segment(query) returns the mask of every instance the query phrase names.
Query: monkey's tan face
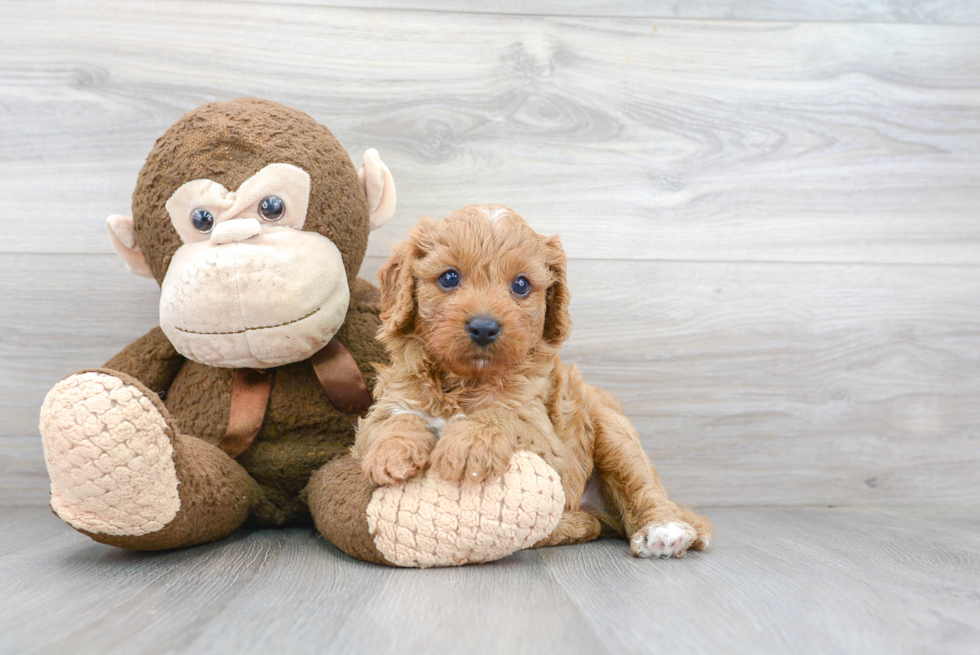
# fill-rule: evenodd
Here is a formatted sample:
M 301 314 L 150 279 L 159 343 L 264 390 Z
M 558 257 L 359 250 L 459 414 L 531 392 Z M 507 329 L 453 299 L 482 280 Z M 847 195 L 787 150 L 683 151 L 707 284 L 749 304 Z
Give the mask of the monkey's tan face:
M 184 243 L 174 254 L 162 284 L 159 323 L 176 350 L 191 360 L 218 367 L 268 368 L 306 359 L 322 348 L 334 335 L 345 319 L 349 301 L 349 289 L 341 253 L 331 240 L 317 233 L 302 230 L 309 199 L 310 177 L 303 169 L 285 164 L 273 164 L 262 169 L 233 192 L 210 180 L 196 180 L 186 183 L 173 194 L 166 206 L 173 224 Z

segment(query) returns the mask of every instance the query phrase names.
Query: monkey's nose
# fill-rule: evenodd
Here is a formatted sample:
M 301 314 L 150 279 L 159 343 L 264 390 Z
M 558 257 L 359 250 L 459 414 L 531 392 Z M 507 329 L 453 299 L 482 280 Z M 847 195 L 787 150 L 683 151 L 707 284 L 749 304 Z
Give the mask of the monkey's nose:
M 213 229 L 210 236 L 210 240 L 217 244 L 229 243 L 243 241 L 259 234 L 261 230 L 261 226 L 257 220 L 252 218 L 245 219 L 234 219 L 221 222 L 216 225 Z
M 495 320 L 485 316 L 470 319 L 466 325 L 466 329 L 472 341 L 481 346 L 486 346 L 493 342 L 499 336 L 500 330 L 500 324 Z

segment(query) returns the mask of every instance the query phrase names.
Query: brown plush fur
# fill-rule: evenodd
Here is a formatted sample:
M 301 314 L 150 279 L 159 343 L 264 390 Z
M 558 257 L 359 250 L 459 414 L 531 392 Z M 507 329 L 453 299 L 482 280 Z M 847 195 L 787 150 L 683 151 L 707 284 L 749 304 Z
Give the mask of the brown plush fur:
M 161 531 L 136 537 L 91 536 L 97 540 L 132 549 L 151 550 L 192 545 L 225 536 L 241 525 L 286 525 L 311 521 L 304 488 L 315 470 L 346 452 L 353 442 L 357 415 L 335 409 L 324 393 L 308 360 L 277 367 L 264 421 L 252 445 L 234 461 L 217 448 L 228 426 L 234 369 L 216 368 L 184 359 L 157 327 L 110 360 L 105 370 L 163 398 L 164 416 L 173 436 L 175 466 L 179 483 L 180 509 L 175 519 Z M 355 277 L 364 257 L 369 229 L 368 207 L 358 176 L 345 151 L 327 129 L 302 112 L 265 100 L 244 99 L 208 104 L 185 115 L 158 140 L 140 174 L 133 201 L 137 242 L 159 283 L 163 279 L 172 256 L 181 244 L 164 205 L 176 188 L 193 179 L 209 178 L 232 190 L 269 163 L 290 163 L 308 171 L 313 182 L 304 230 L 317 232 L 333 241 L 342 255 L 351 288 L 351 299 L 344 324 L 335 336 L 350 352 L 371 389 L 374 382 L 374 364 L 388 359 L 374 335 L 380 327 L 378 290 L 369 283 Z
M 246 522 L 254 526 L 309 523 L 310 515 L 302 493 L 314 471 L 337 456 L 346 454 L 352 443 L 357 417 L 332 407 L 307 361 L 275 368 L 275 378 L 264 422 L 252 446 L 234 461 L 214 446 L 221 441 L 228 423 L 234 369 L 218 369 L 184 359 L 174 350 L 158 327 L 111 359 L 104 370 L 128 379 L 129 375 L 165 398 L 168 420 L 172 420 L 180 440 L 175 441 L 175 462 L 181 482 L 181 521 L 210 534 L 209 522 L 233 522 L 216 504 L 209 515 L 201 515 L 201 525 L 184 517 L 191 505 L 206 498 L 217 499 L 216 489 L 227 483 L 240 491 L 248 490 L 249 506 L 231 530 Z M 372 336 L 379 328 L 377 290 L 364 280 L 356 280 L 346 321 L 335 337 L 349 349 L 371 389 L 375 380 L 374 363 L 388 360 L 381 346 Z M 139 537 L 112 540 L 114 545 L 144 550 L 192 545 L 183 539 L 188 530 L 173 531 L 174 540 L 167 540 L 170 530 Z M 190 484 L 181 471 L 199 471 L 198 475 L 210 482 L 206 485 Z M 193 543 L 201 543 L 195 533 Z M 240 481 L 237 471 L 246 475 Z M 181 440 L 190 446 L 180 447 Z M 230 469 L 237 475 L 226 475 Z
M 333 460 L 314 472 L 308 485 L 310 510 L 318 530 L 336 546 L 345 552 L 362 560 L 378 564 L 391 565 L 378 550 L 369 529 L 366 514 L 374 490 L 373 486 L 366 484 L 359 464 L 349 453 Z
M 133 196 L 133 215 L 137 242 L 158 282 L 162 282 L 171 258 L 182 243 L 169 218 L 164 205 L 178 187 L 191 180 L 208 178 L 233 190 L 259 170 L 272 163 L 292 164 L 306 171 L 311 177 L 310 199 L 305 230 L 318 232 L 332 240 L 341 252 L 350 285 L 354 281 L 362 263 L 369 232 L 367 201 L 348 155 L 328 129 L 303 112 L 271 101 L 253 98 L 242 98 L 234 101 L 209 103 L 185 114 L 159 138 L 141 170 Z
M 565 255 L 557 238 L 538 235 L 518 216 L 504 207 L 470 207 L 455 211 L 442 221 L 423 220 L 380 270 L 383 327 L 378 335 L 390 351 L 392 365 L 379 368 L 374 407 L 360 425 L 354 451 L 367 478 L 379 486 L 407 479 L 429 466 L 444 479 L 479 482 L 501 476 L 517 448 L 536 453 L 560 473 L 566 497 L 566 511 L 555 533 L 538 546 L 587 541 L 600 535 L 602 511 L 582 511 L 581 500 L 590 476 L 596 473 L 615 527 L 633 538 L 634 553 L 640 554 L 647 529 L 673 522 L 683 526 L 687 536 L 673 544 L 654 544 L 680 556 L 687 547 L 702 549 L 710 542 L 711 529 L 707 520 L 671 502 L 617 399 L 583 382 L 576 367 L 563 364 L 557 354 L 570 329 Z M 487 347 L 476 346 L 465 329 L 468 319 L 487 315 L 500 322 L 500 337 Z M 450 269 L 458 271 L 462 284 L 447 292 L 436 283 L 440 275 Z M 511 283 L 519 274 L 528 277 L 532 291 L 523 299 L 511 292 Z M 426 425 L 427 416 L 448 421 L 438 442 Z

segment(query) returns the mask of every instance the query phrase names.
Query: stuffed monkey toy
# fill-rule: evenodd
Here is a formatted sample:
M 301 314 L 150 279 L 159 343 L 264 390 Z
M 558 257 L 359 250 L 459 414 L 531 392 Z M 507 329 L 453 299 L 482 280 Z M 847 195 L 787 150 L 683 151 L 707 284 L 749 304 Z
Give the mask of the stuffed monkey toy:
M 159 550 L 200 544 L 223 538 L 241 526 L 284 526 L 315 522 L 326 537 L 351 554 L 375 562 L 408 566 L 446 565 L 497 559 L 546 536 L 562 492 L 552 469 L 516 458 L 510 473 L 491 490 L 472 496 L 425 476 L 400 489 L 371 489 L 348 453 L 357 421 L 372 403 L 373 363 L 388 359 L 374 336 L 379 326 L 378 289 L 357 277 L 370 233 L 394 214 L 395 190 L 391 174 L 372 149 L 358 172 L 329 130 L 302 112 L 262 99 L 209 103 L 185 115 L 157 141 L 140 173 L 133 196 L 133 217 L 113 215 L 107 221 L 113 246 L 130 270 L 161 284 L 160 326 L 126 347 L 103 367 L 76 373 L 58 383 L 43 401 L 40 429 L 51 485 L 51 508 L 67 524 L 98 542 L 136 550 Z M 385 535 L 400 535 L 398 555 Z

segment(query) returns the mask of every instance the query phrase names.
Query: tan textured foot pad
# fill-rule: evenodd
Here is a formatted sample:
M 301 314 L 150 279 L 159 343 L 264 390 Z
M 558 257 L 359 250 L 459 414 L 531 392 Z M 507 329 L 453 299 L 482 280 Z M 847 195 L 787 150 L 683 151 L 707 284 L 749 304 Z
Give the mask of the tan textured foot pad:
M 100 372 L 86 372 L 70 376 L 57 384 L 48 394 L 42 406 L 40 428 L 46 462 L 51 482 L 51 505 L 58 516 L 75 528 L 98 534 L 136 536 L 158 531 L 173 519 L 180 507 L 170 431 L 164 417 L 141 389 L 114 376 Z
M 405 567 L 421 567 L 448 566 L 492 561 L 533 545 L 553 532 L 564 510 L 565 499 L 559 475 L 537 455 L 524 451 L 516 454 L 502 479 L 480 485 L 459 485 L 442 480 L 429 472 L 403 484 L 377 488 L 367 509 L 368 528 L 380 553 L 392 564 Z

